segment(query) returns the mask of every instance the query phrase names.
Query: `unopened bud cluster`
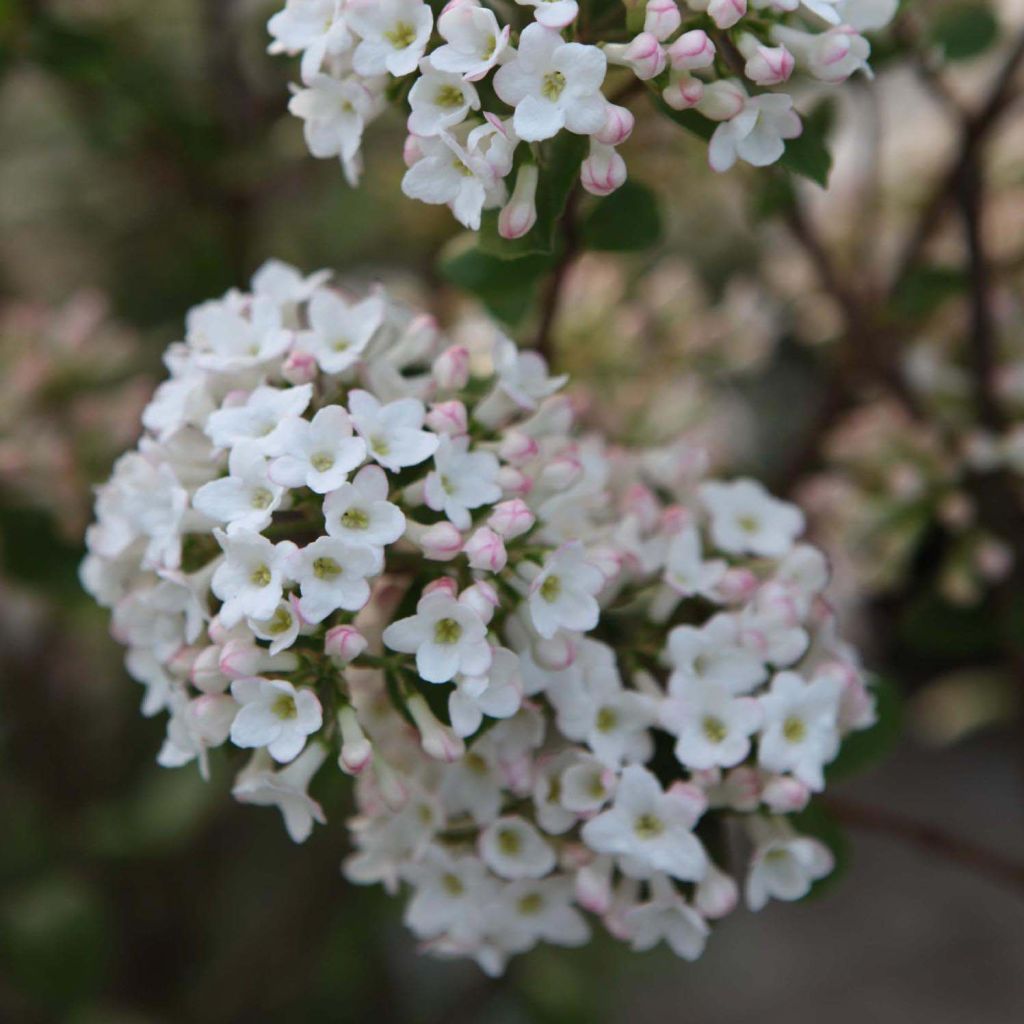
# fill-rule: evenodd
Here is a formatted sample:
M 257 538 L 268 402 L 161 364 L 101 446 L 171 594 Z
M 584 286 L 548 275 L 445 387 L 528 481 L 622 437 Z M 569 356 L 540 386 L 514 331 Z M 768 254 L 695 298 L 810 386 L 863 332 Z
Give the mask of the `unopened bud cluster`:
M 350 184 L 359 180 L 363 131 L 394 100 L 408 110 L 407 171 L 402 184 L 404 194 L 427 203 L 448 205 L 462 225 L 478 230 L 483 210 L 499 209 L 498 230 L 507 239 L 525 235 L 537 220 L 538 145 L 566 131 L 589 139 L 578 174 L 585 190 L 606 196 L 626 182 L 627 168 L 618 148 L 634 130 L 634 114 L 613 99 L 633 75 L 675 110 L 694 110 L 716 124 L 708 157 L 713 168 L 724 172 L 739 159 L 756 166 L 771 165 L 783 155 L 786 140 L 799 136 L 803 128 L 789 93 L 777 90 L 798 73 L 833 85 L 869 67 L 870 45 L 861 32 L 885 27 L 896 11 L 896 0 L 664 0 L 613 5 L 619 16 L 609 21 L 606 5 L 574 0 L 518 0 L 495 9 L 476 0 L 451 0 L 438 12 L 423 0 L 291 0 L 270 19 L 271 52 L 301 55 L 301 86 L 295 89 L 289 109 L 304 122 L 306 140 L 313 156 L 339 159 Z
M 145 686 L 144 714 L 169 714 L 161 765 L 206 764 L 218 746 L 251 752 L 232 789 L 240 802 L 279 807 L 291 838 L 301 843 L 327 815 L 313 793 L 331 771 L 355 776 L 358 815 L 349 823 L 355 851 L 344 867 L 350 880 L 407 890 L 406 923 L 431 952 L 475 958 L 490 974 L 538 942 L 578 946 L 598 923 L 637 950 L 665 942 L 686 959 L 701 955 L 712 923 L 744 899 L 756 910 L 771 898 L 797 900 L 833 866 L 828 848 L 789 821 L 820 790 L 844 735 L 872 723 L 874 704 L 853 651 L 839 639 L 824 591 L 829 573 L 821 552 L 801 542 L 803 515 L 753 482 L 704 480 L 684 453 L 626 451 L 578 431 L 561 376 L 496 332 L 485 364 L 377 289 L 361 299 L 273 262 L 256 274 L 250 293 L 234 292 L 190 311 L 185 338 L 165 354 L 170 375 L 144 412 L 144 436 L 99 490 L 82 575 L 90 592 L 113 612 L 113 633 L 127 647 L 128 672 Z

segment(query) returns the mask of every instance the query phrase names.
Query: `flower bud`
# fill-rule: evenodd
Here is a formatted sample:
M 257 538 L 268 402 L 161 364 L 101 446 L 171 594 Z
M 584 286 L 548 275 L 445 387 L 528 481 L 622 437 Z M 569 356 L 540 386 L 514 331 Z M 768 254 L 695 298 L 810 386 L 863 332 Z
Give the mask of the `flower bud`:
M 450 764 L 458 760 L 465 754 L 465 744 L 450 728 L 445 726 L 435 717 L 422 694 L 414 692 L 406 701 L 407 708 L 420 734 L 422 750 L 430 757 Z
M 536 440 L 528 434 L 513 429 L 506 433 L 499 444 L 498 453 L 502 460 L 513 465 L 519 465 L 535 457 L 539 451 L 539 446 Z
M 444 402 L 435 403 L 425 417 L 425 423 L 432 430 L 440 434 L 444 434 L 454 437 L 462 436 L 468 432 L 468 415 L 465 405 L 460 401 L 454 400 Z
M 626 141 L 632 133 L 635 123 L 635 118 L 631 111 L 624 107 L 609 102 L 606 106 L 606 116 L 605 125 L 594 136 L 599 142 L 612 146 L 616 146 Z
M 607 196 L 622 186 L 627 179 L 627 169 L 624 161 L 614 148 L 601 143 L 591 138 L 589 156 L 583 163 L 581 169 L 581 182 L 585 190 L 594 195 Z
M 432 375 L 439 388 L 448 391 L 457 391 L 465 387 L 469 380 L 470 368 L 470 354 L 468 348 L 463 345 L 452 345 L 443 351 L 434 362 L 432 369 Z
M 194 729 L 204 743 L 209 746 L 219 746 L 227 740 L 232 723 L 239 706 L 232 697 L 226 694 L 206 694 L 191 701 L 188 706 L 187 716 Z
M 513 466 L 501 466 L 497 475 L 497 481 L 504 494 L 521 495 L 528 495 L 533 488 L 533 478 Z
M 784 47 L 767 47 L 761 44 L 755 44 L 746 55 L 747 59 L 744 69 L 745 76 L 759 86 L 777 85 L 787 80 L 793 72 L 795 62 L 792 54 Z
M 708 15 L 719 29 L 728 29 L 735 25 L 747 12 L 747 0 L 709 0 L 707 11 Z
M 407 136 L 403 146 L 403 159 L 407 167 L 411 167 L 424 157 L 420 139 L 416 136 L 411 134 Z
M 501 237 L 508 239 L 517 239 L 527 234 L 535 225 L 537 218 L 536 195 L 539 173 L 538 167 L 534 164 L 525 164 L 519 169 L 511 198 L 501 211 L 498 218 L 498 230 Z
M 738 886 L 731 876 L 714 865 L 709 863 L 705 877 L 697 884 L 694 896 L 694 905 L 708 919 L 717 919 L 726 916 L 734 910 L 738 901 Z
M 761 795 L 762 802 L 774 813 L 780 814 L 795 813 L 805 809 L 810 798 L 810 789 L 803 783 L 793 777 L 780 775 L 772 777 L 764 784 Z
M 298 658 L 292 653 L 286 651 L 273 656 L 254 642 L 243 640 L 231 640 L 221 648 L 219 666 L 221 673 L 230 680 L 260 675 L 267 672 L 290 672 L 298 667 Z
M 751 570 L 741 567 L 731 567 L 725 573 L 714 589 L 716 594 L 725 604 L 735 604 L 750 600 L 760 584 L 757 577 Z
M 716 49 L 708 34 L 702 30 L 692 30 L 683 34 L 667 48 L 667 55 L 673 71 L 690 71 L 709 67 L 714 61 Z
M 609 64 L 628 66 L 641 81 L 653 79 L 665 69 L 667 58 L 665 50 L 656 36 L 644 31 L 627 44 L 608 44 L 603 49 Z
M 684 110 L 692 108 L 699 104 L 704 94 L 704 83 L 689 73 L 683 73 L 673 74 L 672 79 L 662 92 L 662 98 L 669 107 L 676 110 Z
M 408 801 L 409 791 L 405 782 L 393 768 L 376 753 L 372 759 L 373 768 L 378 790 L 382 799 L 389 809 L 396 812 L 402 809 Z
M 361 632 L 353 626 L 347 625 L 340 625 L 330 629 L 325 636 L 324 645 L 324 653 L 342 664 L 347 664 L 360 656 L 367 648 L 368 642 Z
M 437 561 L 448 561 L 454 558 L 460 553 L 462 546 L 462 535 L 453 524 L 446 520 L 427 526 L 408 520 L 406 534 L 423 552 L 426 558 Z
M 508 561 L 504 543 L 500 535 L 490 527 L 484 526 L 479 528 L 473 533 L 465 544 L 463 550 L 467 557 L 471 568 L 479 569 L 497 573 L 503 569 Z
M 511 540 L 528 532 L 533 526 L 535 522 L 535 517 L 526 504 L 519 497 L 497 503 L 487 521 L 488 525 L 498 534 L 506 540 Z
M 539 639 L 533 644 L 532 652 L 535 660 L 542 667 L 552 671 L 561 671 L 573 664 L 578 653 L 571 637 L 567 634 L 561 632 L 549 639 Z
M 360 726 L 354 708 L 346 703 L 339 711 L 337 718 L 342 741 L 338 764 L 342 771 L 350 775 L 356 775 L 362 772 L 373 758 L 373 747 Z
M 463 590 L 458 600 L 474 610 L 485 624 L 489 623 L 500 601 L 497 590 L 487 580 L 480 580 Z
M 196 688 L 205 693 L 223 693 L 229 685 L 229 680 L 221 671 L 219 666 L 221 650 L 220 646 L 212 645 L 203 649 L 194 660 L 190 674 L 190 679 Z
M 644 32 L 652 35 L 660 41 L 664 41 L 680 27 L 682 21 L 682 17 L 675 0 L 648 0 L 645 13 Z
M 562 491 L 574 485 L 583 476 L 583 468 L 578 458 L 570 454 L 566 454 L 553 459 L 545 465 L 540 474 L 539 481 L 547 490 Z
M 585 909 L 596 914 L 604 914 L 610 909 L 612 901 L 612 876 L 613 862 L 610 856 L 599 856 L 578 870 L 575 881 L 575 896 L 580 905 Z
M 287 382 L 293 385 L 299 385 L 311 382 L 315 379 L 318 373 L 318 366 L 316 360 L 310 353 L 299 350 L 293 350 L 288 355 L 281 367 L 281 374 Z
M 699 112 L 713 121 L 727 121 L 738 115 L 743 110 L 747 100 L 747 95 L 741 86 L 730 80 L 718 80 L 705 85 L 703 98 L 698 106 Z
M 457 597 L 458 591 L 458 586 L 456 581 L 453 577 L 447 576 L 443 576 L 428 583 L 423 587 L 422 594 L 425 595 L 432 593 L 439 592 L 445 593 L 453 598 Z

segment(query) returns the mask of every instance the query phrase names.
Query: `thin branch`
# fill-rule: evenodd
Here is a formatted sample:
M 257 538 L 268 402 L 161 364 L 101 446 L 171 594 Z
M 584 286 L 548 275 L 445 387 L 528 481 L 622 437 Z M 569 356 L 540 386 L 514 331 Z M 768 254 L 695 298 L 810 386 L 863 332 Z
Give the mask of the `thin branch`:
M 547 286 L 541 301 L 539 323 L 533 346 L 547 361 L 550 366 L 554 366 L 553 331 L 560 305 L 565 280 L 571 265 L 580 252 L 580 243 L 578 234 L 577 215 L 581 189 L 578 183 L 569 194 L 559 225 L 559 232 L 562 242 L 562 246 L 550 275 Z
M 926 822 L 909 818 L 903 813 L 860 803 L 844 797 L 824 797 L 824 805 L 841 822 L 851 827 L 887 836 L 928 852 L 939 858 L 967 869 L 979 876 L 1011 888 L 1024 898 L 1024 864 L 999 852 L 979 845 Z

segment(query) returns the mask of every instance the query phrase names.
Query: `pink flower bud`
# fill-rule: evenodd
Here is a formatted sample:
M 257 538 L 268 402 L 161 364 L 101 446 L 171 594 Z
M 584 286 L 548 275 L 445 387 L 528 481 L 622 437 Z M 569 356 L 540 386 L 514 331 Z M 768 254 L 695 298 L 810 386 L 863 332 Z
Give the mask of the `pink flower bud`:
M 697 106 L 702 100 L 704 93 L 704 83 L 692 75 L 686 72 L 675 74 L 669 84 L 662 92 L 662 97 L 665 103 L 674 110 L 685 110 Z
M 503 492 L 507 494 L 523 496 L 529 494 L 533 488 L 534 483 L 532 478 L 516 468 L 508 465 L 500 467 L 497 477 L 497 481 Z
M 229 679 L 233 680 L 257 675 L 261 667 L 263 651 L 258 645 L 249 641 L 239 640 L 231 640 L 220 649 L 219 667 L 222 674 Z
M 747 100 L 747 95 L 741 86 L 730 80 L 718 80 L 705 85 L 703 97 L 698 106 L 699 112 L 713 121 L 727 121 L 738 115 L 743 110 Z
M 229 680 L 221 671 L 219 666 L 221 647 L 212 645 L 203 649 L 194 660 L 190 674 L 190 678 L 194 686 L 199 690 L 205 693 L 222 693 L 228 688 Z
M 535 659 L 540 666 L 552 671 L 560 671 L 572 665 L 576 658 L 577 652 L 575 645 L 569 635 L 560 633 L 549 639 L 538 639 L 534 644 L 532 650 Z
M 449 727 L 445 726 L 434 716 L 422 694 L 415 693 L 406 701 L 406 706 L 420 734 L 422 750 L 430 757 L 448 763 L 452 763 L 460 759 L 465 754 L 465 744 Z
M 667 55 L 658 38 L 649 32 L 643 32 L 632 40 L 621 53 L 619 61 L 630 67 L 638 78 L 643 81 L 649 80 L 655 77 L 665 69 L 667 62 Z
M 238 706 L 234 699 L 226 694 L 207 694 L 192 700 L 188 707 L 188 717 L 193 727 L 203 742 L 211 746 L 218 746 L 225 742 Z
M 528 434 L 515 430 L 510 430 L 503 437 L 498 448 L 498 454 L 502 460 L 513 465 L 518 465 L 528 461 L 537 455 L 539 451 L 539 446 L 536 440 Z
M 507 562 L 507 555 L 502 537 L 490 527 L 485 526 L 479 528 L 470 536 L 463 549 L 468 559 L 470 567 L 497 573 L 503 569 Z
M 424 595 L 436 592 L 441 592 L 455 598 L 458 592 L 458 586 L 455 579 L 448 576 L 444 576 L 430 582 L 423 587 L 422 594 Z
M 310 353 L 299 350 L 293 350 L 288 355 L 281 367 L 282 376 L 292 385 L 299 385 L 311 382 L 317 377 L 318 367 L 316 360 Z
M 612 146 L 616 146 L 626 141 L 632 133 L 635 123 L 635 118 L 631 111 L 624 107 L 609 103 L 606 106 L 606 116 L 605 125 L 594 136 L 599 142 Z
M 768 47 L 758 44 L 752 50 L 747 59 L 744 70 L 746 77 L 758 85 L 765 86 L 777 85 L 787 80 L 793 72 L 795 63 L 793 55 L 784 47 Z
M 539 172 L 536 164 L 525 164 L 519 169 L 511 198 L 501 211 L 498 220 L 498 228 L 500 236 L 507 239 L 517 239 L 528 233 L 537 221 L 536 195 Z
M 403 146 L 403 159 L 407 167 L 411 167 L 424 157 L 420 139 L 416 136 L 409 134 L 406 139 Z
M 365 735 L 358 721 L 355 710 L 351 706 L 346 704 L 338 711 L 338 722 L 342 740 L 338 764 L 342 771 L 350 775 L 356 775 L 362 772 L 372 759 L 373 755 L 372 745 Z
M 706 12 L 718 28 L 727 29 L 735 25 L 747 12 L 747 5 L 746 0 L 710 0 Z
M 761 796 L 763 802 L 773 813 L 782 814 L 799 812 L 805 808 L 810 798 L 810 789 L 803 783 L 796 779 L 789 776 L 775 776 L 767 781 L 763 787 Z
M 664 41 L 680 27 L 682 21 L 682 17 L 675 0 L 648 0 L 645 14 L 644 31 L 654 36 L 660 41 Z
M 451 391 L 463 389 L 468 382 L 470 371 L 470 354 L 468 348 L 463 345 L 452 345 L 440 354 L 435 361 L 432 368 L 433 377 L 440 388 Z
M 662 532 L 672 536 L 691 524 L 693 520 L 693 516 L 690 510 L 680 505 L 667 506 L 662 512 L 659 525 Z
M 540 483 L 546 488 L 557 491 L 565 490 L 579 481 L 583 473 L 583 468 L 578 458 L 571 454 L 567 454 L 553 459 L 544 466 L 539 478 Z
M 368 642 L 361 632 L 353 626 L 347 625 L 339 625 L 329 630 L 325 636 L 324 645 L 325 654 L 343 664 L 347 664 L 361 655 L 367 648 Z
M 624 511 L 638 520 L 642 528 L 646 530 L 652 529 L 657 523 L 659 518 L 659 510 L 657 498 L 647 486 L 641 483 L 635 483 L 628 488 L 624 498 Z
M 759 586 L 759 579 L 750 569 L 734 567 L 727 570 L 715 588 L 716 595 L 727 604 L 736 604 L 749 601 Z
M 585 909 L 598 915 L 607 913 L 612 903 L 612 874 L 613 862 L 609 856 L 595 858 L 591 863 L 580 868 L 576 875 L 575 884 L 575 896 L 580 905 Z
M 703 879 L 698 883 L 694 895 L 695 907 L 708 919 L 718 919 L 726 916 L 734 910 L 738 901 L 738 886 L 733 878 L 710 863 Z
M 500 601 L 497 590 L 485 580 L 480 580 L 463 590 L 458 600 L 474 610 L 485 624 L 489 623 Z
M 708 803 L 707 796 L 701 788 L 693 783 L 677 780 L 668 787 L 666 794 L 676 800 L 695 820 L 706 810 Z
M 668 47 L 667 56 L 674 71 L 690 71 L 709 67 L 714 61 L 716 51 L 713 43 L 704 30 L 693 30 L 683 34 Z
M 456 527 L 448 521 L 442 521 L 427 527 L 422 527 L 414 532 L 411 539 L 421 547 L 426 558 L 438 561 L 448 561 L 454 558 L 460 553 L 462 546 L 462 536 Z
M 526 504 L 519 497 L 497 503 L 487 521 L 488 525 L 498 534 L 507 540 L 511 540 L 524 534 L 532 528 L 535 522 L 535 517 Z
M 231 630 L 225 627 L 218 616 L 215 616 L 210 622 L 208 629 L 208 634 L 210 638 L 215 644 L 222 645 L 228 641 L 231 637 Z
M 581 165 L 581 182 L 585 190 L 594 195 L 607 196 L 622 186 L 627 179 L 627 169 L 624 161 L 614 148 L 601 143 L 591 138 L 589 157 Z
M 468 430 L 468 416 L 465 405 L 460 401 L 454 400 L 434 404 L 425 417 L 426 425 L 432 430 L 438 433 L 456 437 L 466 434 Z

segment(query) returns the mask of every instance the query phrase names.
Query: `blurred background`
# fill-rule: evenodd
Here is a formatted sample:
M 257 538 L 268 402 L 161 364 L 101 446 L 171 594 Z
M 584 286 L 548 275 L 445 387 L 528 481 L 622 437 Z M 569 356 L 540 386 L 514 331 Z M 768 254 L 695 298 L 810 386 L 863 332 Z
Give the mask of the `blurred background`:
M 889 1021 L 1012 1024 L 1024 1019 L 1024 891 L 885 827 L 849 831 L 844 876 L 807 902 L 729 918 L 696 965 L 598 942 L 579 952 L 541 947 L 494 984 L 470 966 L 422 960 L 401 924 L 399 903 L 341 880 L 344 829 L 320 829 L 297 850 L 273 813 L 233 804 L 223 764 L 207 785 L 195 771 L 157 768 L 162 722 L 143 719 L 104 614 L 79 589 L 76 574 L 93 486 L 137 435 L 139 414 L 189 306 L 245 282 L 268 256 L 362 280 L 377 277 L 444 317 L 478 308 L 449 282 L 466 243 L 448 213 L 400 196 L 402 120 L 392 115 L 368 134 L 366 184 L 349 191 L 335 162 L 312 160 L 286 107 L 292 64 L 265 54 L 265 20 L 277 5 L 259 0 L 0 0 L 0 821 L 0 1020 L 14 1024 L 228 1024 L 236 1021 L 581 1022 Z M 982 424 L 967 399 L 974 314 L 969 245 L 940 183 L 958 162 L 1021 31 L 1024 3 L 914 2 L 876 49 L 877 80 L 852 82 L 825 106 L 810 94 L 799 105 L 830 121 L 835 161 L 831 190 L 779 188 L 775 177 L 710 173 L 703 142 L 649 116 L 625 150 L 632 176 L 657 194 L 664 221 L 659 245 L 635 256 L 589 253 L 571 269 L 552 347 L 558 368 L 572 371 L 586 419 L 626 440 L 657 442 L 684 433 L 725 472 L 752 472 L 804 504 L 836 567 L 836 599 L 868 662 L 901 697 L 903 728 L 890 757 L 837 791 L 906 822 L 926 822 L 1024 865 L 1023 598 L 1017 556 L 1024 544 L 1017 515 L 991 520 L 974 508 L 975 455 L 995 436 L 1008 452 L 1024 415 L 1024 118 L 1024 75 L 1012 73 L 971 161 L 985 180 L 975 218 L 984 244 L 1003 419 Z M 904 423 L 868 372 L 879 349 L 895 352 L 922 416 Z M 499 310 L 522 341 L 533 337 L 534 312 Z M 325 801 L 335 823 L 345 816 L 344 787 Z

